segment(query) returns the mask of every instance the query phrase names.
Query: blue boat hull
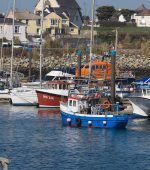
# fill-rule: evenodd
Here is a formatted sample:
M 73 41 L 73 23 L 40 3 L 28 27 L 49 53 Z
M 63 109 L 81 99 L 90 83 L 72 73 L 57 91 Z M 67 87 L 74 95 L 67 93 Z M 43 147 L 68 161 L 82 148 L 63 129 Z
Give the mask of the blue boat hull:
M 127 124 L 128 120 L 128 114 L 114 115 L 112 115 L 112 117 L 108 115 L 108 116 L 101 117 L 95 116 L 95 118 L 92 114 L 92 116 L 87 115 L 89 116 L 83 115 L 81 117 L 81 113 L 80 115 L 72 114 L 67 113 L 63 111 L 61 111 L 61 113 L 62 121 L 63 125 L 73 126 L 80 127 L 86 127 L 103 128 L 125 128 Z

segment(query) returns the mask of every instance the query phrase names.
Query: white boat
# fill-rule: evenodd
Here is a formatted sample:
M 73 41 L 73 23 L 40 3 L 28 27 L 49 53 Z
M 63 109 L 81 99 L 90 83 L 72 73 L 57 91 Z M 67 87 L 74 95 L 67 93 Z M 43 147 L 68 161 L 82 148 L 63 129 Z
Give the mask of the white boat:
M 9 89 L 5 88 L 5 83 L 2 81 L 0 81 L 0 99 L 10 99 L 10 93 Z
M 135 117 L 149 117 L 150 115 L 150 88 L 146 89 L 142 89 L 140 94 L 136 94 L 133 96 L 129 97 L 129 101 L 131 102 L 133 109 L 133 113 Z
M 33 106 L 37 105 L 37 97 L 35 89 L 29 88 L 25 86 L 21 87 L 15 88 L 11 91 L 10 95 L 11 97 L 11 101 L 14 106 Z
M 135 91 L 132 96 L 129 97 L 129 101 L 131 102 L 133 108 L 133 112 L 135 117 L 149 117 L 150 115 L 150 77 L 145 77 L 143 78 L 135 81 L 135 86 L 137 87 Z

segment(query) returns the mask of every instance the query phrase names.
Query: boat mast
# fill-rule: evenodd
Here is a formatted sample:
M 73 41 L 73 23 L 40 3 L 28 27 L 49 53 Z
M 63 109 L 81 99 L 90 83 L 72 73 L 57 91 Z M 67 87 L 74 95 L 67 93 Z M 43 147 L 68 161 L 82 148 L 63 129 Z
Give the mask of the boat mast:
M 115 38 L 116 36 L 115 41 L 115 50 L 117 53 L 118 40 L 118 29 L 116 27 L 115 33 L 116 31 L 116 35 Z
M 43 32 L 43 25 L 44 11 L 44 1 L 46 0 L 42 0 L 42 5 L 41 18 L 41 22 L 40 35 L 40 88 L 42 88 L 42 64 L 43 50 L 43 44 L 42 39 L 43 41 L 43 34 L 42 36 Z
M 14 32 L 15 18 L 15 12 L 16 0 L 13 0 L 13 16 L 12 29 L 12 47 L 11 58 L 10 71 L 10 88 L 14 87 L 13 86 L 13 59 L 14 55 L 13 57 L 14 53 Z
M 93 54 L 92 53 L 93 41 L 93 37 L 94 23 L 94 12 L 95 4 L 95 0 L 92 0 L 92 18 L 91 29 L 91 33 L 90 46 L 90 57 L 89 70 L 89 78 L 88 87 L 90 84 L 91 75 L 92 69 L 92 58 Z
M 117 51 L 118 37 L 118 31 L 116 28 L 116 37 L 115 44 L 115 48 L 112 49 L 111 54 L 111 96 L 112 104 L 115 104 L 116 100 L 116 93 L 115 82 L 115 78 L 116 68 L 115 70 L 116 62 L 116 57 Z

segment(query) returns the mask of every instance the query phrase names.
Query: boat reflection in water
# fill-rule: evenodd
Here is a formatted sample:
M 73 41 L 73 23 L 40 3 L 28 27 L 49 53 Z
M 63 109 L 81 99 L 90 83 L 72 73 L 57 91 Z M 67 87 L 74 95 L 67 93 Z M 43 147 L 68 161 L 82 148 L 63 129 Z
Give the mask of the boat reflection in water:
M 60 113 L 60 109 L 58 108 L 41 108 L 43 109 L 39 108 L 38 111 L 38 115 L 41 116 L 55 115 L 59 115 Z

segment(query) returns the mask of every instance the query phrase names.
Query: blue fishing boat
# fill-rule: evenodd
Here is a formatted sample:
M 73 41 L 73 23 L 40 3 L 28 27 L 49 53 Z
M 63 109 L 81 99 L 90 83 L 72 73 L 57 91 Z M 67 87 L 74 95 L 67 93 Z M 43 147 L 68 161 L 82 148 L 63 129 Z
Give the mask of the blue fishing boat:
M 96 95 L 92 97 L 88 97 L 80 94 L 73 94 L 68 98 L 68 102 L 65 103 L 63 102 L 60 103 L 60 107 L 62 120 L 63 125 L 73 126 L 80 127 L 84 127 L 103 128 L 125 128 L 127 124 L 128 120 L 128 116 L 127 111 L 123 110 L 120 110 L 118 101 L 116 104 L 110 104 L 109 100 L 104 100 L 103 104 L 99 104 L 99 98 L 96 97 Z

